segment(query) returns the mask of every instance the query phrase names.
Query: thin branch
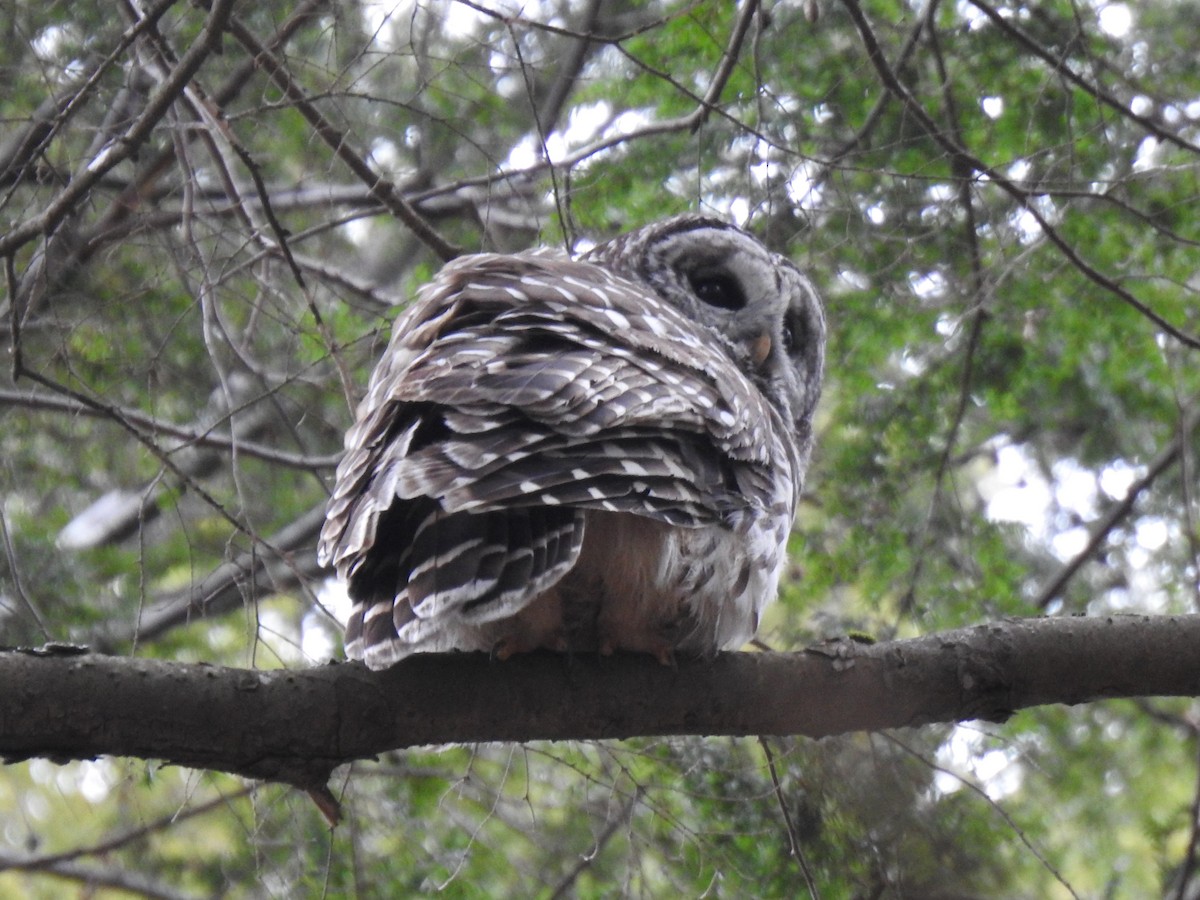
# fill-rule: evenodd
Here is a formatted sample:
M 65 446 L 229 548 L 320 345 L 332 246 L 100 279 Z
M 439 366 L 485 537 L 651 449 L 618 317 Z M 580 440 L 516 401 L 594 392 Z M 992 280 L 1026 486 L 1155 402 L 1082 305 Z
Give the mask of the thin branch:
M 44 279 L 42 296 L 51 284 L 61 283 L 104 247 L 126 235 L 129 229 L 125 224 L 150 200 L 167 191 L 157 187 L 174 162 L 178 141 L 171 141 L 139 168 L 137 176 L 123 187 L 94 225 L 76 235 L 68 246 L 58 247 L 59 253 L 52 261 L 47 259 L 48 247 L 35 254 L 24 274 L 25 298 L 33 297 L 32 289 L 39 278 Z M 303 0 L 271 37 L 267 46 L 272 50 L 282 46 L 326 4 L 329 0 Z M 237 64 L 212 98 L 219 107 L 228 104 L 249 84 L 256 68 L 255 60 L 248 58 Z M 16 289 L 10 289 L 7 300 L 10 307 L 21 304 L 20 283 Z M 111 177 L 111 170 L 99 173 L 95 186 L 104 185 Z M 180 139 L 184 143 L 198 133 L 194 130 L 183 133 Z M 126 34 L 130 41 L 142 32 L 139 28 Z M 116 147 L 121 141 L 113 140 L 109 146 Z M 14 369 L 20 371 L 18 361 L 14 359 Z M 145 18 L 153 20 L 153 14 L 147 13 Z M 29 315 L 28 307 L 22 314 Z M 122 47 L 127 46 L 123 36 Z
M 58 392 L 110 419 L 120 425 L 154 456 L 166 469 L 238 532 L 260 544 L 264 540 L 249 526 L 237 518 L 205 488 L 171 457 L 171 453 L 160 446 L 154 436 L 146 433 L 133 422 L 123 417 L 117 407 L 107 402 L 87 395 L 38 372 L 26 370 L 23 376 L 53 391 Z M 266 549 L 278 552 L 266 544 Z
M 184 101 L 201 127 L 202 138 L 207 145 L 225 195 L 241 219 L 248 233 L 262 246 L 268 247 L 279 253 L 288 265 L 301 288 L 305 287 L 303 275 L 292 256 L 285 230 L 277 218 L 259 166 L 237 137 L 230 125 L 222 105 L 209 97 L 197 81 L 188 86 L 183 95 Z M 275 239 L 274 243 L 267 239 L 261 226 L 252 218 L 232 173 L 233 168 L 221 152 L 221 146 L 226 146 L 236 155 L 248 172 L 256 190 L 260 208 Z M 163 69 L 172 58 L 172 51 L 157 32 L 151 32 L 148 39 L 156 54 L 159 67 Z M 198 179 L 191 177 L 186 181 L 189 192 Z M 183 153 L 177 150 L 176 157 L 182 161 Z
M 558 67 L 553 80 L 540 105 L 531 107 L 540 132 L 543 137 L 556 129 L 566 102 L 576 84 L 585 64 L 600 43 L 592 37 L 600 22 L 600 13 L 604 5 L 603 0 L 590 0 L 578 19 L 583 24 L 579 36 L 563 37 L 570 41 L 564 62 Z M 508 23 L 511 34 L 514 22 L 510 19 Z M 513 32 L 514 45 L 518 43 Z M 534 99 L 531 91 L 530 100 Z
M 80 263 L 103 247 L 105 236 L 144 205 L 144 201 L 156 199 L 159 193 L 169 194 L 174 192 L 174 187 L 160 190 L 155 187 L 164 173 L 168 171 L 175 158 L 174 143 L 169 143 L 139 171 L 138 177 L 128 185 L 109 207 L 104 216 L 82 241 L 84 251 Z M 266 46 L 270 51 L 282 47 L 327 4 L 328 0 L 303 0 L 271 36 Z M 246 88 L 257 68 L 254 58 L 247 58 L 237 65 L 213 96 L 213 102 L 223 109 Z M 183 137 L 194 137 L 196 132 L 190 132 Z
M 56 135 L 100 83 L 103 76 L 140 35 L 154 28 L 158 22 L 178 0 L 160 0 L 124 31 L 113 48 L 78 85 L 74 90 L 61 97 L 49 97 L 41 104 L 21 133 L 5 142 L 0 152 L 0 184 L 19 182 L 25 178 L 29 163 L 44 151 Z
M 20 282 L 16 274 L 14 252 L 4 256 L 5 275 L 9 299 L 9 332 L 11 363 L 10 371 L 11 377 L 15 382 L 23 373 L 23 350 L 21 333 L 24 310 L 18 298 Z
M 1190 810 L 1189 837 L 1181 865 L 1176 876 L 1176 889 L 1173 900 L 1186 900 L 1195 894 L 1193 880 L 1197 865 L 1197 857 L 1200 852 L 1200 741 L 1196 741 L 1197 769 L 1196 783 L 1193 788 L 1193 796 Z
M 165 80 L 153 94 L 141 114 L 127 131 L 79 170 L 41 213 L 24 221 L 0 237 L 0 256 L 8 256 L 40 234 L 51 234 L 75 208 L 102 177 L 137 151 L 209 56 L 220 49 L 221 39 L 231 16 L 234 0 L 213 0 L 200 34 Z
M 550 896 L 550 900 L 571 896 L 575 884 L 581 875 L 591 866 L 601 851 L 616 834 L 620 827 L 627 826 L 644 792 L 642 787 L 638 786 L 618 815 L 614 816 L 595 840 L 592 849 L 588 854 L 581 856 L 571 870 L 556 886 Z
M 302 290 L 307 288 L 302 271 L 293 256 L 288 239 L 288 231 L 279 221 L 275 213 L 269 191 L 262 176 L 260 167 L 251 155 L 233 135 L 227 125 L 224 130 L 232 148 L 241 160 L 249 173 L 255 187 L 262 211 L 275 238 L 275 242 L 273 246 L 264 240 L 262 244 L 270 246 L 284 258 L 298 285 Z
M 258 539 L 270 552 L 264 553 L 256 548 L 218 566 L 197 583 L 182 590 L 162 595 L 152 600 L 147 610 L 132 627 L 119 629 L 111 626 L 92 637 L 96 648 L 107 651 L 134 643 L 142 644 L 160 637 L 175 628 L 196 619 L 221 615 L 243 606 L 249 598 L 282 592 L 308 580 L 321 577 L 322 571 L 314 559 L 317 536 L 324 520 L 325 504 L 321 502 L 263 541 Z
M 667 73 L 644 62 L 625 49 L 621 44 L 626 37 L 606 38 L 602 35 L 593 35 L 595 40 L 612 46 L 639 69 L 659 79 L 696 104 L 696 109 L 675 118 L 650 123 L 624 133 L 601 138 L 553 161 L 543 159 L 524 167 L 504 169 L 480 175 L 461 178 L 450 184 L 427 189 L 409 196 L 409 201 L 416 205 L 470 188 L 487 188 L 500 183 L 510 182 L 523 183 L 549 169 L 569 170 L 589 158 L 612 148 L 657 136 L 694 130 L 695 125 L 714 113 L 736 126 L 740 131 L 789 156 L 798 155 L 791 148 L 781 145 L 756 129 L 712 104 Z M 737 53 L 754 18 L 739 16 L 721 61 L 710 80 L 706 95 L 720 96 L 735 65 L 732 54 Z M 502 21 L 507 21 L 506 17 L 465 0 L 457 1 Z M 575 35 L 571 31 L 543 25 L 549 31 Z M 536 28 L 535 23 L 521 20 Z
M 1194 409 L 1182 422 L 1171 443 L 1161 451 L 1150 464 L 1145 475 L 1132 484 L 1123 498 L 1091 526 L 1088 542 L 1042 589 L 1033 602 L 1036 608 L 1044 609 L 1064 591 L 1067 585 L 1082 567 L 1086 563 L 1093 558 L 1115 527 L 1128 517 L 1141 494 L 1149 488 L 1179 457 L 1184 444 L 1200 424 L 1200 411 Z
M 549 125 L 544 125 L 536 101 L 533 80 L 529 69 L 524 60 L 519 37 L 509 24 L 508 30 L 526 92 L 542 159 L 549 161 L 551 157 L 547 143 Z M 556 169 L 552 165 L 548 170 L 551 181 L 551 191 L 566 242 L 568 253 L 573 243 L 568 194 L 560 188 Z M 598 4 L 593 3 L 590 15 L 594 17 Z
M 1136 123 L 1159 140 L 1200 155 L 1200 147 L 1177 134 L 1163 128 L 1151 118 L 1137 113 L 1129 106 L 1110 94 L 1098 85 L 1090 82 L 1072 70 L 1064 57 L 1057 56 L 1040 44 L 1013 22 L 1005 18 L 994 8 L 981 0 L 966 0 L 985 15 L 998 29 L 1046 63 L 1058 74 L 1101 103 L 1110 107 L 1122 117 Z
M 72 862 L 60 862 L 40 868 L 39 872 L 86 886 L 90 890 L 83 896 L 89 896 L 98 887 L 105 887 L 155 900 L 190 900 L 197 895 L 182 893 L 165 884 L 151 879 L 142 873 L 110 867 L 103 867 Z M 20 857 L 0 854 L 0 869 L 19 869 Z
M 741 128 L 744 132 L 757 138 L 766 144 L 775 147 L 776 143 L 749 126 L 728 115 L 716 105 L 736 65 L 746 36 L 754 20 L 754 14 L 758 7 L 757 0 L 744 3 L 735 22 L 721 59 L 711 77 L 704 95 L 700 96 L 666 72 L 649 64 L 632 54 L 621 43 L 616 43 L 616 49 L 628 60 L 640 69 L 667 84 L 696 104 L 696 108 L 686 115 L 670 121 L 680 122 L 685 129 L 694 133 L 714 112 Z
M 826 184 L 834 171 L 844 159 L 867 140 L 883 120 L 883 113 L 894 98 L 891 93 L 885 91 L 878 97 L 857 131 L 839 146 L 820 165 L 813 179 L 813 186 L 808 193 Z M 895 62 L 890 65 L 893 70 L 901 70 L 907 66 L 917 46 L 922 32 L 926 25 L 927 17 L 922 16 L 909 32 L 898 54 Z
M 1092 266 L 1057 230 L 1037 207 L 1029 194 L 997 170 L 989 166 L 939 127 L 919 101 L 899 79 L 890 66 L 857 0 L 842 0 L 858 30 L 868 56 L 885 87 L 899 99 L 931 138 L 945 150 L 954 161 L 964 164 L 993 183 L 1018 203 L 1036 222 L 1045 236 L 1067 259 L 1086 278 L 1120 299 L 1190 349 L 1200 349 L 1200 338 L 1182 330 L 1135 296 L 1115 280 Z
M 915 751 L 894 735 L 885 734 L 884 738 L 934 771 L 952 777 L 966 788 L 982 798 L 1004 821 L 1007 826 L 1033 855 L 1047 872 L 1067 890 L 1070 895 L 1078 900 L 1078 895 L 1070 884 L 1049 859 L 1031 840 L 1025 831 L 1000 804 L 995 801 L 977 784 L 961 775 L 931 761 Z
M 271 50 L 261 44 L 249 29 L 235 16 L 230 21 L 230 32 L 254 58 L 272 81 L 289 99 L 327 145 L 368 188 L 372 196 L 381 202 L 445 263 L 463 252 L 444 239 L 404 198 L 393 182 L 374 171 L 364 157 L 352 148 L 349 136 L 330 121 L 317 109 L 305 91 L 294 79 L 290 71 Z
M 696 120 L 692 128 L 693 132 L 699 129 L 706 121 L 710 112 L 714 109 L 738 61 L 745 38 L 755 18 L 759 5 L 758 0 L 745 0 L 742 4 L 722 57 L 696 112 Z
M 557 35 L 611 45 L 619 44 L 632 38 L 659 28 L 674 20 L 690 14 L 695 9 L 703 5 L 703 0 L 697 0 L 687 6 L 645 23 L 618 35 L 606 36 L 589 32 L 585 32 L 546 23 L 528 18 L 521 14 L 509 15 L 484 6 L 471 0 L 454 0 L 459 4 L 465 6 L 486 17 L 504 24 L 520 24 L 534 30 L 538 30 Z
M 15 857 L 0 857 L 0 870 L 42 871 L 83 857 L 103 855 L 149 838 L 161 831 L 165 831 L 184 821 L 226 806 L 232 801 L 253 794 L 259 787 L 254 784 L 248 784 L 230 793 L 223 793 L 203 803 L 171 813 L 156 820 L 105 839 L 97 843 L 58 853 L 23 858 Z
M 767 763 L 775 797 L 784 821 L 789 843 L 790 853 L 796 861 L 806 885 L 807 890 L 812 900 L 820 900 L 820 893 L 814 876 L 803 852 L 796 828 L 786 801 L 778 774 L 773 752 L 766 738 L 760 735 L 757 740 L 764 753 Z
M 927 549 L 933 518 L 941 503 L 949 466 L 970 402 L 978 349 L 989 314 L 984 302 L 984 268 L 978 238 L 974 198 L 969 170 L 954 171 L 958 205 L 963 211 L 963 238 L 967 246 L 971 278 L 973 314 L 962 366 L 958 399 L 934 476 L 934 488 L 929 504 L 920 544 L 923 550 Z M 939 0 L 931 0 L 924 16 L 924 30 L 936 67 L 943 100 L 944 116 L 956 141 L 962 144 L 963 138 L 960 117 L 935 24 Z M 920 552 L 911 572 L 904 606 L 911 607 L 926 558 L 925 552 Z
M 548 170 L 568 171 L 589 158 L 612 148 L 648 138 L 684 131 L 692 132 L 712 114 L 720 116 L 766 144 L 788 154 L 793 153 L 724 111 L 715 105 L 735 67 L 745 37 L 754 19 L 753 12 L 758 2 L 747 3 L 735 21 L 728 43 L 702 97 L 666 73 L 646 63 L 621 46 L 624 41 L 690 11 L 690 7 L 660 21 L 643 26 L 616 37 L 574 31 L 544 24 L 518 16 L 509 17 L 466 0 L 457 1 L 504 24 L 519 22 L 527 26 L 612 46 L 639 69 L 661 80 L 697 105 L 692 111 L 676 118 L 650 123 L 631 131 L 598 139 L 557 160 L 543 158 L 530 165 L 459 179 L 451 184 L 424 190 L 407 198 L 414 206 L 470 188 L 489 188 L 493 185 L 508 182 L 524 182 Z
M 0 407 L 16 408 L 59 413 L 72 417 L 86 416 L 134 425 L 148 433 L 177 438 L 185 445 L 162 448 L 164 452 L 175 453 L 183 446 L 209 447 L 224 450 L 235 451 L 240 455 L 261 459 L 281 466 L 309 471 L 329 470 L 337 466 L 341 453 L 318 456 L 288 452 L 269 445 L 245 440 L 229 432 L 216 430 L 216 421 L 210 426 L 189 426 L 175 424 L 129 407 L 107 404 L 99 406 L 44 392 L 0 389 Z
M 24 587 L 20 563 L 11 537 L 6 510 L 0 505 L 0 541 L 3 545 L 4 552 L 7 563 L 12 591 L 30 616 L 45 640 L 49 641 L 52 637 L 47 621 L 38 606 L 28 594 Z

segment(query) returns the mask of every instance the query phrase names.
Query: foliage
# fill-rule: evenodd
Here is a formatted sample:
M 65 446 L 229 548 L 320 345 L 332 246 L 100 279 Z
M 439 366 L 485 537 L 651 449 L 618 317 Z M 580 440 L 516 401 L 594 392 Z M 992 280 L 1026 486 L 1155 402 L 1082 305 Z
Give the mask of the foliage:
M 818 450 L 792 545 L 795 572 L 760 636 L 777 649 L 852 631 L 907 635 L 1009 615 L 1196 611 L 1200 538 L 1195 521 L 1198 186 L 1200 79 L 1192 44 L 1200 12 L 1187 3 L 1001 2 L 595 3 L 237 4 L 184 92 L 136 129 L 222 4 L 136 6 L 9 0 L 0 41 L 0 200 L 8 370 L 0 387 L 0 622 L 5 645 L 71 640 L 119 652 L 266 666 L 314 664 L 337 652 L 336 597 L 312 563 L 313 526 L 287 530 L 325 500 L 342 433 L 397 309 L 439 262 L 373 180 L 379 176 L 446 241 L 467 251 L 592 241 L 672 212 L 702 208 L 740 220 L 813 273 L 825 292 L 832 331 Z M 794 840 L 824 897 L 1192 895 L 1198 852 L 1195 705 L 1149 701 L 1025 713 L 1003 727 L 942 729 L 811 742 L 687 740 L 456 748 L 400 754 L 341 774 L 347 821 L 331 833 L 303 794 L 129 761 L 9 765 L 0 776 L 0 896 L 58 896 L 62 877 L 95 885 L 98 896 L 493 895 L 796 896 L 804 882 Z M 230 560 L 243 569 L 218 592 L 206 578 Z

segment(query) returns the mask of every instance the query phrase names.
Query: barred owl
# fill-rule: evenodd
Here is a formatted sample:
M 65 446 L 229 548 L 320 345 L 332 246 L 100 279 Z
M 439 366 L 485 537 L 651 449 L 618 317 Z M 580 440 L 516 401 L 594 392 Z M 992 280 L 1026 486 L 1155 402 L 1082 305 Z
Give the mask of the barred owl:
M 321 537 L 318 558 L 347 578 L 353 606 L 346 633 L 347 654 L 381 669 L 416 651 L 488 650 L 502 657 L 536 648 L 646 652 L 668 662 L 675 654 L 706 655 L 741 645 L 754 634 L 764 607 L 773 600 L 812 443 L 812 416 L 821 385 L 826 327 L 820 300 L 798 269 L 739 228 L 713 218 L 685 214 L 629 233 L 575 258 L 550 250 L 465 256 L 446 265 L 399 320 L 351 427 Z

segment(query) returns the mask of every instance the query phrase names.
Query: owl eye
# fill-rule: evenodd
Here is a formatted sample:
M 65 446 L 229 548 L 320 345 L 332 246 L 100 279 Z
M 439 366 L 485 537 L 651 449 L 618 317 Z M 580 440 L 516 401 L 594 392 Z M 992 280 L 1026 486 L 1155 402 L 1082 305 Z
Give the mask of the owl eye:
M 800 309 L 791 309 L 787 314 L 782 335 L 784 351 L 790 356 L 794 355 L 806 347 L 811 338 L 810 323 L 807 317 Z
M 746 298 L 738 281 L 730 275 L 718 272 L 689 276 L 689 281 L 693 291 L 700 300 L 708 305 L 730 310 L 741 310 L 746 304 Z

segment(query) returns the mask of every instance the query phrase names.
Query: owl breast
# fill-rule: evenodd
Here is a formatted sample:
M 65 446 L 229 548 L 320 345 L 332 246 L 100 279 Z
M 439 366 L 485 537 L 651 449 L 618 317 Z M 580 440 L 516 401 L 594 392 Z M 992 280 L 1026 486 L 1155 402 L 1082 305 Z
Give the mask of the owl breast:
M 541 648 L 559 651 L 595 651 L 606 655 L 618 650 L 650 654 L 666 664 L 677 654 L 708 656 L 717 648 L 744 644 L 756 631 L 762 612 L 774 597 L 783 559 L 777 535 L 790 529 L 790 518 L 779 517 L 772 525 L 758 519 L 743 533 L 724 527 L 682 529 L 634 514 L 593 511 L 585 515 L 585 534 L 577 562 L 558 584 L 541 594 L 525 609 L 477 636 L 477 649 L 495 651 L 500 657 Z M 472 638 L 464 633 L 459 642 Z

